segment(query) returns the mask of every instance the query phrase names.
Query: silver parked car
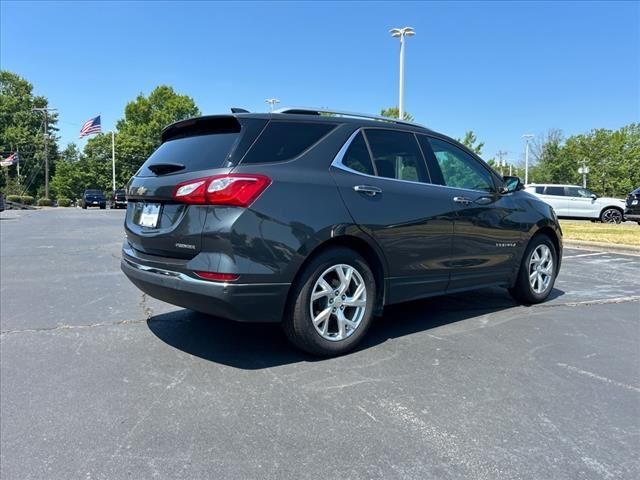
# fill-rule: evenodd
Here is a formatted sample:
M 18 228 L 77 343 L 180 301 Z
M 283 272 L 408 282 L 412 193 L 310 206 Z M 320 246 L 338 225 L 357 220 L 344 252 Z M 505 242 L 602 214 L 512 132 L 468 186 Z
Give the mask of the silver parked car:
M 619 199 L 607 197 L 599 197 L 586 188 L 574 185 L 540 184 L 530 184 L 526 186 L 526 191 L 537 196 L 553 207 L 558 217 L 566 218 L 600 220 L 604 223 L 621 223 L 624 219 L 625 202 Z

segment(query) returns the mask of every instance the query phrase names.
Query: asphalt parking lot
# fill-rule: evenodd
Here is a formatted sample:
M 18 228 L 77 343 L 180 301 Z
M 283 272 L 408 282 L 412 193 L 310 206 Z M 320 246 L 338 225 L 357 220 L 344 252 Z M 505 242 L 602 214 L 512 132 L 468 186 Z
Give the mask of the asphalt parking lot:
M 143 478 L 228 479 L 640 479 L 640 257 L 566 248 L 563 268 L 550 301 L 534 307 L 518 306 L 499 288 L 438 298 L 388 308 L 357 352 L 337 359 L 317 360 L 291 348 L 276 325 L 236 324 L 183 310 L 143 296 L 119 271 L 123 211 L 58 209 L 46 211 L 5 212 L 0 215 L 1 274 L 0 333 L 0 478 L 5 479 L 108 479 Z

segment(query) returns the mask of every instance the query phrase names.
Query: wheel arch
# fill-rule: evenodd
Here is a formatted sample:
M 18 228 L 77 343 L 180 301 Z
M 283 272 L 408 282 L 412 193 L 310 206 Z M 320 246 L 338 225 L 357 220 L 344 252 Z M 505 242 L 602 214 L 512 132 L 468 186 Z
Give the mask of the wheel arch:
M 535 237 L 542 235 L 549 237 L 553 244 L 556 251 L 557 257 L 558 267 L 556 275 L 559 273 L 562 261 L 562 244 L 558 233 L 555 228 L 548 224 L 546 224 L 541 226 L 536 230 L 533 233 L 529 238 L 527 243 L 527 247 L 533 241 Z M 526 246 L 525 248 L 523 252 L 526 252 Z
M 311 250 L 304 260 L 298 267 L 288 292 L 287 297 L 286 306 L 291 305 L 291 295 L 305 268 L 317 255 L 329 249 L 337 247 L 343 247 L 351 249 L 364 257 L 374 274 L 376 285 L 376 300 L 374 314 L 380 315 L 384 307 L 386 295 L 386 284 L 385 280 L 386 276 L 387 268 L 383 254 L 372 243 L 357 235 L 347 234 L 343 234 L 329 238 L 317 245 Z
M 601 209 L 598 216 L 598 220 L 602 220 L 602 215 L 606 210 L 613 209 L 619 211 L 622 216 L 622 221 L 624 221 L 624 209 L 619 206 L 615 205 L 607 205 Z

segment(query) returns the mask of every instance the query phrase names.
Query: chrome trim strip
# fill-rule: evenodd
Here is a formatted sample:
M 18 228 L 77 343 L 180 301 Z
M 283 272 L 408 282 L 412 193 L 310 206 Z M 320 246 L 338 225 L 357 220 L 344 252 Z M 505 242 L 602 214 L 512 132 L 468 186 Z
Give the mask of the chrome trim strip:
M 231 287 L 240 286 L 287 286 L 292 285 L 289 283 L 244 283 L 222 282 L 210 280 L 203 280 L 194 278 L 180 272 L 177 272 L 155 267 L 152 267 L 136 263 L 127 258 L 123 258 L 123 261 L 133 268 L 141 271 L 179 279 L 196 284 L 202 285 Z
M 356 130 L 347 140 L 343 146 L 338 152 L 329 166 L 334 167 L 350 173 L 358 175 L 363 177 L 396 182 L 413 184 L 430 187 L 443 188 L 453 190 L 467 191 L 486 194 L 487 195 L 496 194 L 499 192 L 488 192 L 481 190 L 476 190 L 424 182 L 412 181 L 372 175 L 357 171 L 346 166 L 342 163 L 343 157 L 358 133 L 372 127 L 361 127 Z

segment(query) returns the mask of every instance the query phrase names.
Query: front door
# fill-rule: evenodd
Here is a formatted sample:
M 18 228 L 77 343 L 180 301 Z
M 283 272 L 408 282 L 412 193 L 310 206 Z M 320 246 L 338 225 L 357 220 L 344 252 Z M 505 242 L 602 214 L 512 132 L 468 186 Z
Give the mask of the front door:
M 422 155 L 414 134 L 410 132 L 372 128 L 357 133 L 341 158 L 336 159 L 331 170 L 346 205 L 355 222 L 379 244 L 386 257 L 389 277 L 388 303 L 394 303 L 445 292 L 449 279 L 449 267 L 447 263 L 451 255 L 454 213 L 451 202 L 441 187 L 428 184 L 428 176 Z
M 584 188 L 576 187 L 567 187 L 569 215 L 567 216 L 583 218 L 597 217 L 599 213 L 595 211 L 594 205 L 595 201 L 590 191 Z
M 460 148 L 442 139 L 431 137 L 424 137 L 422 141 L 429 155 L 433 155 L 432 162 L 440 169 L 446 193 L 456 210 L 453 247 L 449 265 L 451 269 L 451 277 L 448 291 L 455 291 L 484 285 L 505 284 L 512 278 L 521 250 L 520 214 L 512 194 L 501 195 L 497 190 L 497 179 L 482 162 Z

